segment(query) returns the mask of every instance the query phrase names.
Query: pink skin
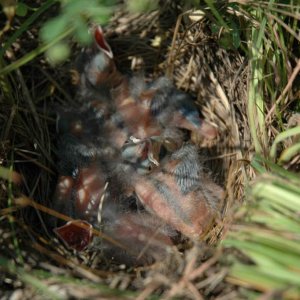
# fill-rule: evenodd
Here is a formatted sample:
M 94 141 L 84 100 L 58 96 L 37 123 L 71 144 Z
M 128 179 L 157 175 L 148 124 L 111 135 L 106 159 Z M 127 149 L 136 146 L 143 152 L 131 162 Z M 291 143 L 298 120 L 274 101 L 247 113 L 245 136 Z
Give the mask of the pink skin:
M 171 176 L 160 173 L 152 175 L 151 177 L 167 185 L 167 187 L 171 190 L 172 202 L 168 201 L 164 195 L 159 192 L 159 191 L 150 179 L 141 178 L 135 182 L 134 186 L 136 194 L 149 211 L 150 211 L 175 228 L 180 232 L 192 238 L 198 238 L 206 230 L 207 224 L 207 220 L 211 220 L 213 216 L 213 212 L 211 211 L 206 203 L 205 199 L 201 199 L 201 195 L 193 192 L 183 196 L 174 180 Z
M 138 261 L 143 262 L 145 259 L 153 257 L 158 260 L 163 258 L 166 254 L 167 247 L 174 245 L 170 237 L 175 233 L 167 228 L 161 220 L 155 216 L 145 213 L 125 213 L 118 217 L 115 224 L 111 226 L 111 231 L 110 235 L 116 240 L 129 249 L 129 253 L 135 257 Z
M 197 238 L 206 233 L 210 225 L 217 216 L 217 206 L 221 205 L 221 200 L 224 196 L 223 190 L 210 179 L 206 175 L 202 174 L 199 183 L 191 187 L 189 192 L 183 193 L 176 179 L 176 170 L 183 161 L 171 158 L 162 163 L 161 167 L 147 176 L 137 176 L 133 182 L 134 189 L 138 197 L 149 211 L 158 216 L 168 224 L 172 226 L 185 235 L 192 238 Z M 179 149 L 178 153 L 183 150 Z
M 61 176 L 58 178 L 58 182 L 56 188 L 55 195 L 54 199 L 55 198 L 57 202 L 61 202 L 70 201 L 72 194 L 72 190 L 74 185 L 74 181 L 72 177 L 70 176 Z
M 201 121 L 201 126 L 196 126 L 185 118 L 185 116 L 178 112 L 174 112 L 173 117 L 170 122 L 170 125 L 176 127 L 183 128 L 189 130 L 194 135 L 201 137 L 201 136 L 210 140 L 215 139 L 218 134 L 218 133 L 217 129 L 206 121 Z M 199 119 L 199 124 L 200 122 L 200 117 Z
M 151 115 L 150 116 L 149 110 L 145 109 L 141 103 L 137 103 L 129 98 L 128 102 L 118 107 L 118 110 L 122 116 L 132 136 L 138 139 L 146 139 L 152 136 L 156 136 L 160 135 L 161 129 L 155 122 Z
M 75 183 L 75 207 L 77 214 L 87 218 L 98 210 L 101 197 L 104 196 L 105 190 L 106 178 L 101 170 L 100 166 L 95 164 L 88 167 L 80 169 L 77 176 Z

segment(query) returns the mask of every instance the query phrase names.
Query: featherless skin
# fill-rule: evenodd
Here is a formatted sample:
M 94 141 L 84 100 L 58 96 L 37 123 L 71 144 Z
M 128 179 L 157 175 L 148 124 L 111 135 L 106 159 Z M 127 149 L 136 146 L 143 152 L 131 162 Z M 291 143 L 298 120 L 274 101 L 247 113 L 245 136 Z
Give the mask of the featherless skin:
M 192 145 L 187 144 L 163 160 L 159 168 L 147 176 L 139 176 L 135 178 L 133 186 L 139 199 L 144 205 L 147 210 L 158 216 L 168 224 L 182 233 L 192 238 L 196 238 L 207 231 L 209 226 L 218 215 L 218 211 L 223 193 L 222 189 L 213 182 L 205 175 L 201 165 L 198 160 L 196 147 Z

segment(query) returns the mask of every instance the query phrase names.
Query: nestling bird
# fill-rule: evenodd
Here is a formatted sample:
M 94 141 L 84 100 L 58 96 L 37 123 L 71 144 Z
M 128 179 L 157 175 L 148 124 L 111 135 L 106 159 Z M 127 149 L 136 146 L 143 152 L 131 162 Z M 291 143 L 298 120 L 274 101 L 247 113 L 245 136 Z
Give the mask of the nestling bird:
M 133 185 L 137 196 L 144 205 L 147 210 L 158 216 L 168 224 L 183 234 L 192 238 L 197 238 L 207 232 L 211 224 L 218 216 L 218 212 L 222 203 L 223 195 L 223 190 L 210 179 L 204 172 L 198 158 L 196 147 L 192 145 L 185 145 L 163 161 L 160 168 L 147 176 L 137 176 L 134 181 Z
M 103 224 L 101 228 L 102 232 L 109 236 L 122 245 L 122 247 L 119 247 L 110 243 L 104 239 L 101 240 L 99 245 L 105 257 L 119 263 L 125 263 L 128 265 L 136 265 L 153 263 L 155 261 L 159 261 L 166 257 L 168 249 L 168 247 L 173 246 L 173 240 L 171 240 L 177 236 L 177 231 L 167 224 L 155 215 L 152 215 L 144 211 L 138 212 L 126 212 L 120 213 L 112 208 L 110 214 L 106 211 L 105 216 L 109 216 L 108 220 L 103 219 Z
M 94 91 L 106 95 L 106 99 L 110 97 L 112 102 L 116 110 L 122 117 L 124 122 L 130 129 L 132 136 L 141 139 L 161 130 L 161 126 L 165 127 L 177 127 L 191 131 L 197 131 L 206 138 L 214 138 L 216 134 L 216 129 L 205 121 L 201 120 L 197 109 L 189 95 L 178 90 L 174 87 L 170 80 L 165 77 L 161 77 L 152 83 L 146 83 L 144 79 L 138 76 L 130 79 L 120 73 L 117 69 L 113 59 L 113 53 L 103 34 L 102 28 L 98 26 L 93 29 L 94 34 L 95 44 L 93 48 L 89 48 L 84 51 L 80 59 L 79 70 L 81 81 L 81 94 L 84 101 L 89 100 L 90 94 Z M 98 97 L 100 102 L 102 97 Z
M 83 101 L 90 100 L 93 95 L 96 99 L 110 97 L 110 90 L 120 86 L 124 83 L 126 86 L 126 77 L 121 74 L 117 69 L 113 59 L 113 53 L 109 45 L 105 39 L 103 33 L 101 26 L 97 26 L 92 29 L 95 44 L 91 47 L 84 49 L 78 58 L 76 64 L 76 68 L 79 74 L 79 81 L 80 93 Z
M 193 133 L 203 138 L 214 138 L 217 133 L 213 126 L 202 120 L 191 97 L 175 88 L 169 79 L 161 77 L 152 82 L 148 82 L 141 76 L 129 77 L 120 73 L 115 65 L 113 53 L 103 34 L 102 28 L 97 26 L 92 29 L 95 42 L 93 46 L 82 51 L 77 63 L 77 70 L 79 74 L 79 107 L 60 110 L 57 125 L 59 137 L 58 147 L 59 167 L 59 177 L 53 201 L 53 207 L 75 219 L 65 225 L 57 227 L 55 231 L 68 246 L 80 251 L 87 248 L 100 247 L 105 255 L 120 262 L 125 261 L 132 264 L 152 261 L 164 256 L 166 247 L 173 245 L 175 237 L 181 234 L 196 239 L 205 234 L 218 216 L 223 197 L 223 190 L 210 179 L 200 163 L 196 145 L 191 144 L 190 137 Z M 115 244 L 105 240 L 97 241 L 92 235 L 93 227 L 116 240 Z M 82 244 L 77 237 L 82 236 Z
M 173 245 L 172 238 L 177 235 L 176 230 L 155 215 L 150 214 L 142 208 L 137 209 L 134 197 L 131 191 L 123 189 L 119 186 L 115 188 L 109 189 L 109 184 L 122 184 L 113 181 L 106 177 L 99 163 L 95 163 L 87 167 L 77 170 L 73 177 L 65 176 L 60 176 L 55 196 L 56 203 L 61 203 L 60 211 L 74 218 L 74 221 L 70 221 L 66 224 L 55 228 L 54 231 L 67 246 L 78 251 L 85 250 L 89 248 L 101 250 L 105 257 L 115 262 L 136 265 L 153 262 L 161 259 L 167 255 L 166 247 Z M 101 231 L 102 238 L 99 242 L 99 237 L 94 237 L 94 242 L 92 231 L 93 227 Z M 109 240 L 105 239 L 109 236 Z

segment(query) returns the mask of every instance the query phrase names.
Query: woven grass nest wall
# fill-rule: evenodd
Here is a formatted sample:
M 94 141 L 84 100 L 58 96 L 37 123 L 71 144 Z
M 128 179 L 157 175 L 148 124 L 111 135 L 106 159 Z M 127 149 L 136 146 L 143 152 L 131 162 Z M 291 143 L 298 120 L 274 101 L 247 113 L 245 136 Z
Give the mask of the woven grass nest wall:
M 218 133 L 214 139 L 197 141 L 199 148 L 199 156 L 207 172 L 225 191 L 225 197 L 220 216 L 206 237 L 199 242 L 187 242 L 181 251 L 171 251 L 163 261 L 141 267 L 127 267 L 123 265 L 111 265 L 94 253 L 79 253 L 66 249 L 48 228 L 45 219 L 54 212 L 49 209 L 57 178 L 55 147 L 56 143 L 56 123 L 55 110 L 60 107 L 74 105 L 77 89 L 72 83 L 71 69 L 80 47 L 74 45 L 70 60 L 63 65 L 51 67 L 42 56 L 3 78 L 2 87 L 10 87 L 2 90 L 1 124 L 3 124 L 0 157 L 6 166 L 14 166 L 12 184 L 2 179 L 0 192 L 1 200 L 0 258 L 3 271 L 0 275 L 0 299 L 101 299 L 170 299 L 174 297 L 181 299 L 222 299 L 247 298 L 236 282 L 227 277 L 231 254 L 247 262 L 245 255 L 234 249 L 219 248 L 219 244 L 226 236 L 231 224 L 246 212 L 236 214 L 236 210 L 243 204 L 247 183 L 256 176 L 253 168 L 249 163 L 254 154 L 247 114 L 248 84 L 250 74 L 247 56 L 231 47 L 223 47 L 218 32 L 212 33 L 210 18 L 194 10 L 185 10 L 172 3 L 169 7 L 144 14 L 133 14 L 119 9 L 104 28 L 106 37 L 113 50 L 118 68 L 123 72 L 142 73 L 148 80 L 163 76 L 169 77 L 179 89 L 192 95 L 199 110 L 200 115 L 217 129 Z M 13 46 L 13 51 L 8 51 L 7 61 L 18 59 L 37 44 L 37 27 L 26 31 L 27 38 L 20 38 Z M 273 138 L 278 131 L 270 126 L 269 139 Z M 296 161 L 288 166 L 295 168 Z M 242 25 L 245 16 L 240 16 Z

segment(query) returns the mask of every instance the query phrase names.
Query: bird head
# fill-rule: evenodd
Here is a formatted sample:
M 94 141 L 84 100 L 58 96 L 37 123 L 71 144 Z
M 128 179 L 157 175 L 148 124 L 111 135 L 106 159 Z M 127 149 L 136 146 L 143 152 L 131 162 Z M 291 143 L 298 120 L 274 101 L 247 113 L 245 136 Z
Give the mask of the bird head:
M 77 68 L 80 75 L 79 84 L 84 88 L 92 87 L 101 89 L 104 87 L 111 88 L 115 87 L 119 85 L 121 81 L 121 75 L 118 71 L 115 64 L 114 60 L 114 56 L 112 50 L 110 46 L 106 40 L 101 26 L 97 25 L 91 29 L 91 33 L 93 36 L 94 43 L 92 47 L 89 47 L 83 50 L 77 61 Z

